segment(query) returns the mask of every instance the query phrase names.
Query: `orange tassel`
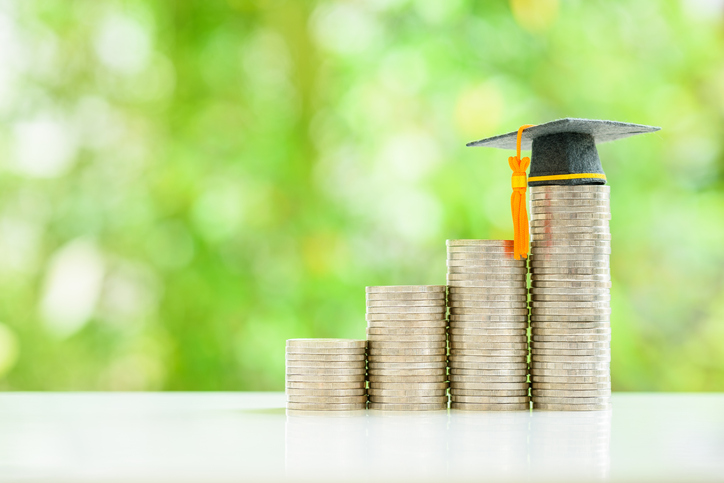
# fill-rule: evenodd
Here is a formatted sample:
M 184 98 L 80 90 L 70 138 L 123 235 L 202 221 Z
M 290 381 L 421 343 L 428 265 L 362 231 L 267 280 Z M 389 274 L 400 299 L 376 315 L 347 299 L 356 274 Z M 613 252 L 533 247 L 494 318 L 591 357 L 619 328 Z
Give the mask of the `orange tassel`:
M 509 164 L 513 171 L 512 180 L 512 184 L 513 192 L 511 198 L 511 206 L 514 229 L 514 259 L 527 258 L 529 249 L 529 227 L 526 206 L 526 196 L 527 184 L 526 171 L 530 163 L 530 157 L 521 158 L 521 136 L 523 130 L 534 125 L 523 125 L 518 129 L 516 145 L 516 156 L 512 156 L 508 158 Z

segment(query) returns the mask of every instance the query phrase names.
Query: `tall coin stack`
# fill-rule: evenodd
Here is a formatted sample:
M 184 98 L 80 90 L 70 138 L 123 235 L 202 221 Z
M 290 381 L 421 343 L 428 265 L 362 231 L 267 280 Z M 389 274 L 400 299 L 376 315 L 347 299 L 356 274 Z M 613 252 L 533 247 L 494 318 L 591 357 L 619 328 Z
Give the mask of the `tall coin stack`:
M 517 260 L 513 259 L 513 240 L 447 240 L 447 255 L 450 317 L 450 376 L 451 408 L 470 410 L 529 410 L 527 357 L 528 353 L 527 334 L 528 320 L 527 297 L 527 271 L 525 259 Z
M 601 410 L 610 408 L 610 228 L 609 185 L 555 185 L 531 187 L 531 253 L 530 257 L 531 289 L 531 369 L 533 406 L 537 409 L 562 410 Z
M 416 410 L 435 410 L 446 409 L 448 405 L 447 354 L 446 287 L 442 285 L 420 286 L 379 286 L 366 288 L 368 355 L 368 372 L 370 409 L 411 411 Z
M 286 346 L 286 385 L 287 409 L 307 411 L 340 410 L 363 410 L 366 406 L 367 398 L 365 386 L 366 340 L 338 339 L 289 339 Z

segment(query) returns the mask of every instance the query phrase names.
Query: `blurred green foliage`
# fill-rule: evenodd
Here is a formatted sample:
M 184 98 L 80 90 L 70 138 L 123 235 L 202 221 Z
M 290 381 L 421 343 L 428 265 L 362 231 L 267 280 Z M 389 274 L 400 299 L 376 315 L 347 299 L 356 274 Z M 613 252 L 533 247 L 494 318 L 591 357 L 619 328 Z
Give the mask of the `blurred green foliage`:
M 285 339 L 300 337 L 364 337 L 364 286 L 379 284 L 440 284 L 445 282 L 445 238 L 511 238 L 509 152 L 464 148 L 467 141 L 562 117 L 601 118 L 663 126 L 662 132 L 599 147 L 612 190 L 613 274 L 613 382 L 615 390 L 724 390 L 724 9 L 722 1 L 666 0 L 499 0 L 179 1 L 3 0 L 0 11 L 0 388 L 21 390 L 282 390 Z

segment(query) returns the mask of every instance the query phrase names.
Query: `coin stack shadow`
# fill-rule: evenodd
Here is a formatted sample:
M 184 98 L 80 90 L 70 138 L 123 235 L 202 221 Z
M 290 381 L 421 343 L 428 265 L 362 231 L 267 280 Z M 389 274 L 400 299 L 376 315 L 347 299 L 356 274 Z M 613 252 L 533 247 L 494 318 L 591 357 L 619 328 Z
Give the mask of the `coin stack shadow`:
M 366 288 L 368 355 L 369 409 L 410 411 L 419 410 L 440 410 L 448 407 L 446 292 L 445 285 L 417 286 L 382 286 Z
M 610 218 L 609 187 L 604 185 L 556 185 L 531 187 L 531 249 L 530 262 L 531 284 L 531 372 L 533 405 L 535 409 L 562 410 L 601 410 L 610 408 L 610 236 L 609 222 Z
M 365 375 L 366 369 L 366 341 L 349 339 L 288 339 L 286 347 L 286 387 L 287 409 L 307 411 L 346 410 L 365 410 L 367 401 Z
M 447 240 L 447 254 L 450 319 L 450 357 L 450 391 L 452 409 L 479 410 L 529 410 L 528 362 L 527 334 L 528 320 L 527 297 L 527 271 L 525 259 L 514 260 L 512 240 Z

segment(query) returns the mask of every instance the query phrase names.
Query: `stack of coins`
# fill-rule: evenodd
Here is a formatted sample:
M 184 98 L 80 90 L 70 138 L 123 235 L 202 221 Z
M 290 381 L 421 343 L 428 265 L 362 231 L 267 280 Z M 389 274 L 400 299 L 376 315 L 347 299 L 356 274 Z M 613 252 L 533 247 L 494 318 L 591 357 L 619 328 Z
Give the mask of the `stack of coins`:
M 368 372 L 370 409 L 411 411 L 416 410 L 435 410 L 446 409 L 448 404 L 447 389 L 447 346 L 446 287 L 442 285 L 427 286 L 379 286 L 366 288 L 368 353 Z
M 564 410 L 601 410 L 610 408 L 610 236 L 609 222 L 610 218 L 609 187 L 604 185 L 531 186 L 531 249 L 530 262 L 531 284 L 531 368 L 533 404 L 535 409 Z
M 513 240 L 447 240 L 447 254 L 450 318 L 450 391 L 453 409 L 478 410 L 529 410 L 527 357 L 528 353 L 527 334 L 528 320 L 527 297 L 527 271 L 525 259 L 517 260 L 513 259 Z
M 365 385 L 366 359 L 366 341 L 347 339 L 289 339 L 286 346 L 286 383 L 287 409 L 307 411 L 348 410 L 365 409 L 367 400 Z

